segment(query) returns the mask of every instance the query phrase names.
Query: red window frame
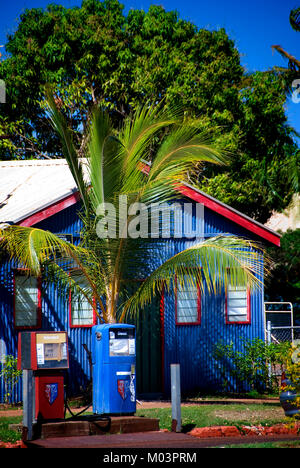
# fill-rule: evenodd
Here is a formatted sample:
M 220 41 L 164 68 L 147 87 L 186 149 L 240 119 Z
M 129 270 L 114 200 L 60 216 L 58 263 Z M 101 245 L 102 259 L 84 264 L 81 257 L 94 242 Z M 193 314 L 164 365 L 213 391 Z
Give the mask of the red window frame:
M 228 318 L 228 289 L 226 289 L 225 294 L 225 316 L 226 324 L 229 325 L 250 325 L 251 323 L 251 300 L 250 291 L 248 287 L 246 291 L 247 296 L 246 299 L 247 315 L 247 319 L 244 321 L 230 321 Z
M 201 325 L 201 291 L 199 283 L 197 283 L 197 320 L 192 322 L 178 322 L 178 312 L 177 305 L 178 299 L 177 282 L 177 278 L 175 275 L 175 289 L 174 293 L 175 299 L 175 325 L 181 326 L 188 325 Z
M 97 315 L 96 312 L 96 301 L 94 297 L 93 299 L 93 314 L 92 323 L 90 324 L 73 324 L 72 321 L 72 292 L 70 287 L 69 296 L 69 322 L 70 328 L 89 328 L 95 325 L 96 325 L 96 319 Z
M 20 326 L 16 324 L 16 283 L 15 279 L 17 275 L 21 276 L 25 276 L 25 274 L 30 270 L 19 268 L 13 269 L 13 308 L 14 328 L 17 330 L 36 330 L 41 328 L 42 320 L 42 280 L 40 276 L 36 278 L 37 295 L 36 314 L 36 325 Z

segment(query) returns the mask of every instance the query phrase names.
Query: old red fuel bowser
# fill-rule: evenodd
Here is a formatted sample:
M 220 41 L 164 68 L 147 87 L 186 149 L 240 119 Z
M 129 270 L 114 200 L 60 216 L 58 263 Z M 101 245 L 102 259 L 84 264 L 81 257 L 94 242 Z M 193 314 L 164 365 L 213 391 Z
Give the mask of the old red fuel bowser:
M 64 418 L 64 370 L 69 368 L 68 343 L 67 333 L 63 331 L 53 332 L 38 331 L 30 332 L 25 331 L 19 333 L 18 342 L 18 369 L 23 371 L 23 423 L 28 425 L 35 420 L 52 420 Z

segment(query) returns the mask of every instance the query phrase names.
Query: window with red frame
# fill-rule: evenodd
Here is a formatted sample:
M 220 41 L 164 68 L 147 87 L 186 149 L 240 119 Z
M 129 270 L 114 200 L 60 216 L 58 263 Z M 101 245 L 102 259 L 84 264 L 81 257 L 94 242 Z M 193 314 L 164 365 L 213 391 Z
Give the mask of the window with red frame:
M 228 285 L 226 297 L 226 324 L 237 323 L 241 324 L 246 323 L 250 323 L 250 294 L 246 287 L 233 287 Z
M 85 296 L 83 292 L 76 292 L 70 293 L 70 301 L 69 305 L 70 317 L 70 324 L 72 327 L 93 326 L 95 323 L 96 318 L 95 309 L 90 303 Z M 78 286 L 84 291 L 88 288 L 88 284 L 85 278 L 81 276 L 74 278 Z
M 200 287 L 192 282 L 187 274 L 184 278 L 184 282 L 180 283 L 176 278 L 175 295 L 175 306 L 176 324 L 179 325 L 195 324 L 200 324 L 201 318 L 201 296 Z
M 23 270 L 18 270 L 14 272 L 14 323 L 16 328 L 39 328 L 41 324 L 41 282 L 40 278 L 30 276 Z

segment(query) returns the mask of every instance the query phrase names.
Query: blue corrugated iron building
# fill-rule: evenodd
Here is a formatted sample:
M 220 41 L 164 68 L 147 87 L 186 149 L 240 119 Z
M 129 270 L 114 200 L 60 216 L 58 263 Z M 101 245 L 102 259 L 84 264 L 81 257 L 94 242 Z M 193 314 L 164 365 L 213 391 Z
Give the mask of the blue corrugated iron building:
M 247 316 L 241 321 L 230 322 L 226 312 L 227 292 L 223 291 L 216 295 L 194 292 L 189 296 L 197 307 L 192 323 L 184 323 L 179 318 L 181 299 L 187 296 L 177 296 L 175 289 L 153 299 L 153 303 L 135 321 L 137 329 L 137 386 L 138 396 L 151 395 L 170 395 L 170 363 L 181 363 L 182 394 L 222 390 L 224 381 L 219 362 L 214 359 L 213 354 L 215 345 L 220 342 L 227 344 L 233 342 L 237 351 L 242 349 L 244 339 L 264 338 L 263 291 L 258 291 L 247 298 Z M 70 298 L 68 294 L 60 294 L 52 283 L 39 285 L 38 305 L 41 309 L 40 330 L 67 330 L 69 338 L 70 367 L 67 381 L 69 395 L 78 394 L 86 388 L 91 377 L 88 357 L 83 345 L 91 349 L 91 324 L 82 326 L 70 324 Z M 226 233 L 279 245 L 279 235 L 238 212 L 199 191 L 186 186 L 185 194 L 191 202 L 204 204 L 203 231 L 204 238 Z M 2 359 L 6 354 L 17 356 L 17 344 L 20 328 L 16 327 L 14 313 L 14 273 L 17 266 L 6 260 L 2 253 L 0 259 L 0 351 Z M 58 234 L 70 236 L 75 244 L 80 240 L 81 222 L 79 217 L 80 201 L 74 195 L 70 203 L 53 203 L 49 209 L 35 212 L 29 224 Z M 151 271 L 161 262 L 190 245 L 192 239 L 179 238 L 161 239 L 157 242 L 157 254 L 150 265 L 145 265 L 145 270 Z M 21 381 L 15 388 L 12 400 L 16 402 L 22 400 Z M 4 384 L 2 379 L 0 386 L 0 401 L 4 399 Z M 229 384 L 234 390 L 234 384 L 227 375 Z

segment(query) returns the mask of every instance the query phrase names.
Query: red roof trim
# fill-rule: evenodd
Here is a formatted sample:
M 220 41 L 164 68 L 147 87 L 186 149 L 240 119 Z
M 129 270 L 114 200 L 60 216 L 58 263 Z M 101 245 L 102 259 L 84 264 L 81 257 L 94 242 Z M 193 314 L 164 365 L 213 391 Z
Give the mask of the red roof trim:
M 253 220 L 241 214 L 220 202 L 210 197 L 199 191 L 185 185 L 182 185 L 177 188 L 182 194 L 195 201 L 202 204 L 206 207 L 229 219 L 239 225 L 252 232 L 262 238 L 276 245 L 276 246 L 280 246 L 280 235 L 276 233 L 271 231 Z
M 76 203 L 80 198 L 79 192 L 76 192 L 52 204 L 37 212 L 36 212 L 16 224 L 21 226 L 25 226 L 29 227 L 61 211 Z
M 268 229 L 261 224 L 226 205 L 196 189 L 186 184 L 178 185 L 177 190 L 185 196 L 199 203 L 225 217 L 267 241 L 279 247 L 280 245 L 280 235 L 275 232 Z M 63 210 L 76 203 L 81 198 L 78 191 L 70 195 L 29 216 L 16 224 L 23 226 L 31 226 Z

